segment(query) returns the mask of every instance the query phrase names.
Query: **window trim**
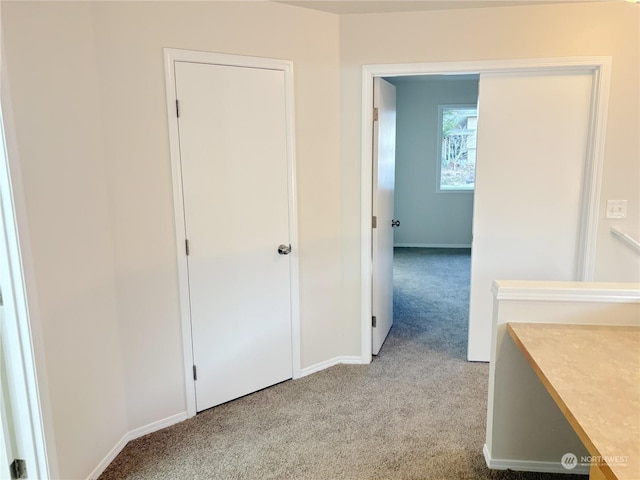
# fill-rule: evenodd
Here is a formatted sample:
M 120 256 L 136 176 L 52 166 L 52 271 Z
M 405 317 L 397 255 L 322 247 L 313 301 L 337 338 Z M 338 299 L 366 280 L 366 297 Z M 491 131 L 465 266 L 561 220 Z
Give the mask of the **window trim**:
M 438 113 L 437 122 L 438 128 L 437 132 L 436 171 L 436 193 L 441 194 L 473 194 L 475 191 L 475 181 L 474 186 L 469 188 L 461 187 L 442 189 L 441 186 L 441 171 L 442 143 L 443 111 L 446 109 L 450 109 L 454 108 L 459 109 L 475 109 L 477 114 L 478 109 L 478 105 L 471 103 L 455 103 L 451 104 L 447 103 L 438 105 Z

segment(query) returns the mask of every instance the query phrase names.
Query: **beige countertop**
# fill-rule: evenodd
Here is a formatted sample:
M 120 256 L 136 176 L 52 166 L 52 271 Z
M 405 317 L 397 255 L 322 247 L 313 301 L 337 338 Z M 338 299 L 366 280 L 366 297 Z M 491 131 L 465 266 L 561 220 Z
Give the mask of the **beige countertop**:
M 631 326 L 578 325 L 530 323 L 507 323 L 507 330 L 578 435 L 606 478 L 621 480 L 640 480 L 640 327 Z

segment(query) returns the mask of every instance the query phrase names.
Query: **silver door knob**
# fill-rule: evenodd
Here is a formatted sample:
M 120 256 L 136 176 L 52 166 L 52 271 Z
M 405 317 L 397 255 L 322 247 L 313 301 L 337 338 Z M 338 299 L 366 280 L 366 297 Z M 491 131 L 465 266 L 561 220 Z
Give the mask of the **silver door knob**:
M 288 255 L 291 251 L 291 245 L 280 244 L 278 248 L 278 253 L 282 255 Z
M 392 220 L 391 224 L 393 228 L 394 227 L 399 227 L 400 225 L 400 221 L 398 220 Z

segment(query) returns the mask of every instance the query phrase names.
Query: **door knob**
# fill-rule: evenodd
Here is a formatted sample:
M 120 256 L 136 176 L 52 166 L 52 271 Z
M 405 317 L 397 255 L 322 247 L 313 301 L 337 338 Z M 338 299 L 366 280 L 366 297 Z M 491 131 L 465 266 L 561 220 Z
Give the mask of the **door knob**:
M 291 251 L 291 245 L 280 244 L 278 248 L 278 253 L 282 255 L 288 255 Z
M 391 224 L 393 228 L 394 227 L 399 227 L 400 225 L 400 221 L 398 220 L 392 220 Z

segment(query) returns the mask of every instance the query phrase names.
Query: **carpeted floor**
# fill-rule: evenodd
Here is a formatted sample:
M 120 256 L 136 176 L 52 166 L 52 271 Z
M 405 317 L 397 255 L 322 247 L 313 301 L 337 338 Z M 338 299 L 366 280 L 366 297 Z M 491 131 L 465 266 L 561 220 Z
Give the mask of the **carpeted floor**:
M 482 453 L 485 429 L 488 365 L 465 362 L 469 284 L 469 251 L 465 250 L 396 248 L 394 304 L 395 324 L 379 356 L 369 366 L 349 365 L 337 366 L 296 381 L 289 381 L 204 412 L 185 422 L 130 442 L 103 474 L 101 480 L 150 479 L 198 479 L 391 480 L 398 479 L 453 480 L 476 479 L 507 480 L 584 480 L 582 476 L 490 471 L 485 465 Z

